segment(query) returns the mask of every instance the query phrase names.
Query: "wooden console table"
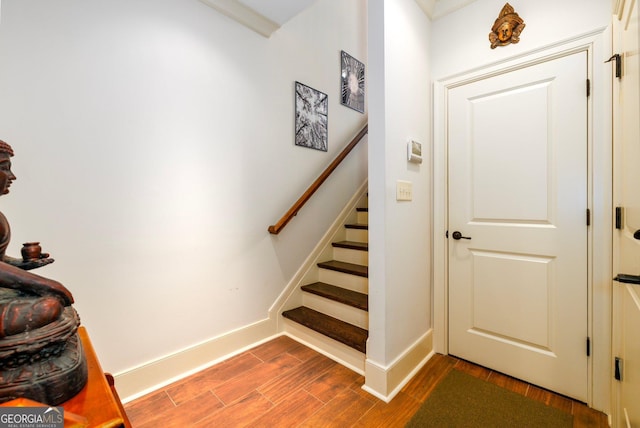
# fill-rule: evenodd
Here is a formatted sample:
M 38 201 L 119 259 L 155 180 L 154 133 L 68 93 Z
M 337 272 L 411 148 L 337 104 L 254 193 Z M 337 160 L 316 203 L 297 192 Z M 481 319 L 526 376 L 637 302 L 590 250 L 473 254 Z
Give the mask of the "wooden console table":
M 104 428 L 121 427 L 130 428 L 131 426 L 114 386 L 113 377 L 103 372 L 96 354 L 85 328 L 82 326 L 77 330 L 85 353 L 88 371 L 88 381 L 84 388 L 75 396 L 62 404 L 66 412 L 69 412 L 87 419 L 88 427 L 97 427 Z
M 81 326 L 78 331 L 86 359 L 88 374 L 87 382 L 81 391 L 72 398 L 59 405 L 64 408 L 64 428 L 132 428 L 114 385 L 113 376 L 103 371 L 85 328 Z M 19 407 L 45 406 L 47 405 L 24 398 L 20 398 L 0 404 L 0 406 Z

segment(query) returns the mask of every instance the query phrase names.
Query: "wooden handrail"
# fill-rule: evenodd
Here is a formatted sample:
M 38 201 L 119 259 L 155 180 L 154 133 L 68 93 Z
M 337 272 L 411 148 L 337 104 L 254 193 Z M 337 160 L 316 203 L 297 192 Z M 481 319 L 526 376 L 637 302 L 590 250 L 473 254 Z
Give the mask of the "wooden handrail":
M 310 198 L 319 188 L 322 184 L 368 132 L 368 124 L 363 127 L 363 128 L 314 182 L 293 205 L 281 219 L 274 225 L 268 226 L 268 231 L 272 234 L 279 234 L 280 232 L 298 212 Z

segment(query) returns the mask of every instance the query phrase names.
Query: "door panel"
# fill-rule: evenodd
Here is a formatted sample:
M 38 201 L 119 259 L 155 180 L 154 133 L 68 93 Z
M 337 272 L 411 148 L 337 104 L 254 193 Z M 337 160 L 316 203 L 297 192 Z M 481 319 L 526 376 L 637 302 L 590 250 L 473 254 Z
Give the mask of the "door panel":
M 482 221 L 541 222 L 550 223 L 548 218 L 549 196 L 547 179 L 549 167 L 548 138 L 548 110 L 550 82 L 545 82 L 504 90 L 497 94 L 489 94 L 469 99 L 472 117 L 471 138 L 474 152 L 471 165 L 472 221 Z M 502 121 L 497 118 L 507 116 L 503 113 L 505 109 L 509 109 L 508 120 Z M 474 125 L 494 123 L 496 127 Z M 514 144 L 513 139 L 521 140 L 518 144 Z
M 449 203 L 449 353 L 584 401 L 587 393 L 587 358 L 586 353 L 587 321 L 587 100 L 585 90 L 587 66 L 586 51 L 477 81 L 451 89 L 448 95 Z M 469 239 L 453 240 L 451 231 L 459 231 Z
M 548 304 L 550 300 L 549 280 L 552 276 L 553 259 L 546 257 L 530 256 L 471 250 L 473 261 L 473 281 L 471 288 L 473 306 L 472 311 L 473 316 L 471 332 L 516 346 L 550 353 L 551 341 L 549 336 L 550 314 Z M 494 308 L 498 301 L 519 302 L 527 302 L 526 306 L 520 305 L 504 306 L 499 311 Z M 504 277 L 519 279 L 510 283 L 508 287 L 502 287 Z

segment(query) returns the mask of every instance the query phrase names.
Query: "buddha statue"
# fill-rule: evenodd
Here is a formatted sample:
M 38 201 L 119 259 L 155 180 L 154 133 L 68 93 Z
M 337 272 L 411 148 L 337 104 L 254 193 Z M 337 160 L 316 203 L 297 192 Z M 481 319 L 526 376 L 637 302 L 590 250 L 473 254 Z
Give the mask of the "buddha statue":
M 0 212 L 0 402 L 23 397 L 38 401 L 48 405 L 57 405 L 76 395 L 86 382 L 87 376 L 86 363 L 77 331 L 80 322 L 77 314 L 71 305 L 74 301 L 71 293 L 61 283 L 27 271 L 53 263 L 48 253 L 35 254 L 29 257 L 16 258 L 5 255 L 11 236 L 9 224 L 5 216 Z M 12 183 L 16 178 L 11 169 L 11 158 L 14 154 L 11 146 L 0 140 L 0 191 L 2 195 L 7 194 Z

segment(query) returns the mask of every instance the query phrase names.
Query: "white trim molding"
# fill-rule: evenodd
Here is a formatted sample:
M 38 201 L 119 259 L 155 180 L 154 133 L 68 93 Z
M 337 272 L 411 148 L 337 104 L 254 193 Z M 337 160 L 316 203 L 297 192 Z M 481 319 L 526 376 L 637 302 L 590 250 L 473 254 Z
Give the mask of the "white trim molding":
M 619 19 L 621 19 L 624 10 L 625 0 L 612 0 L 613 11 L 613 15 L 617 17 Z
M 276 319 L 269 318 L 214 338 L 210 340 L 114 375 L 115 383 L 123 402 L 126 403 L 207 368 L 219 363 L 280 335 L 276 333 Z
M 389 403 L 400 391 L 417 373 L 427 362 L 434 355 L 433 346 L 433 331 L 432 328 L 421 337 L 408 348 L 386 368 L 367 358 L 365 364 L 365 383 L 362 388 L 366 391 L 387 403 Z
M 236 0 L 199 0 L 203 3 L 213 8 L 223 14 L 231 18 L 265 37 L 269 38 L 274 32 L 280 28 L 279 24 L 269 19 L 252 9 Z

